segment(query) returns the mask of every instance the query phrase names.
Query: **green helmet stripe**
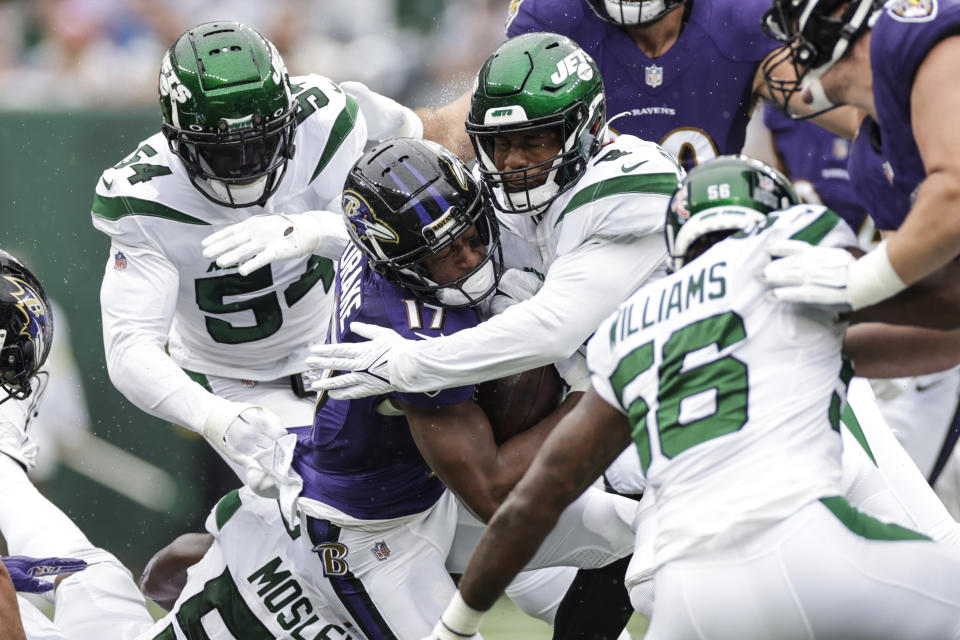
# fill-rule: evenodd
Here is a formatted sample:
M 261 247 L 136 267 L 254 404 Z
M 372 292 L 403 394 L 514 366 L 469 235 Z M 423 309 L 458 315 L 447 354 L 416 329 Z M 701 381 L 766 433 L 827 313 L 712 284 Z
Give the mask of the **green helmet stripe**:
M 838 215 L 831 211 L 827 210 L 811 223 L 791 236 L 791 239 L 803 241 L 813 245 L 818 245 L 831 230 L 835 228 L 840 219 Z
M 114 197 L 108 197 L 95 194 L 92 210 L 92 214 L 108 220 L 115 221 L 123 217 L 134 215 L 139 215 L 162 218 L 189 224 L 208 225 L 209 223 L 158 203 L 138 198 L 122 196 Z
M 573 196 L 556 221 L 557 227 L 565 216 L 576 209 L 604 197 L 629 193 L 671 196 L 676 190 L 679 183 L 679 177 L 674 173 L 659 173 L 653 174 L 619 176 L 614 178 L 602 181 L 581 190 Z
M 346 100 L 345 106 L 335 121 L 323 151 L 316 167 L 310 179 L 311 183 L 325 169 L 330 160 L 353 129 L 355 125 L 359 108 L 358 104 L 354 98 L 344 93 Z

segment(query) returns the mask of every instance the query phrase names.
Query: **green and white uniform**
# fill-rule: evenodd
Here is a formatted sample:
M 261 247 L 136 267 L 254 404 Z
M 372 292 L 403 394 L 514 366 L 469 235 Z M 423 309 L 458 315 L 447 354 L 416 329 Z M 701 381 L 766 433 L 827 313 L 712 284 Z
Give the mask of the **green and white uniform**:
M 341 191 L 348 169 L 362 152 L 367 129 L 355 101 L 324 77 L 313 75 L 291 79 L 295 99 L 299 104 L 294 155 L 277 190 L 264 205 L 236 209 L 212 203 L 191 184 L 181 160 L 171 152 L 162 133 L 150 137 L 121 163 L 104 171 L 97 185 L 92 214 L 94 225 L 112 239 L 101 292 L 103 329 L 109 374 L 116 387 L 137 406 L 154 415 L 199 431 L 208 413 L 212 397 L 182 370 L 204 374 L 212 391 L 228 398 L 262 404 L 280 415 L 286 426 L 309 424 L 313 401 L 296 397 L 290 390 L 290 374 L 300 374 L 309 343 L 324 340 L 331 301 L 327 294 L 332 283 L 334 263 L 318 255 L 278 262 L 241 277 L 233 267 L 221 269 L 201 256 L 201 240 L 214 232 L 253 215 L 276 212 L 292 214 L 315 210 L 338 211 Z M 334 248 L 321 247 L 318 254 L 335 254 Z
M 652 563 L 655 570 L 656 602 L 648 638 L 735 637 L 953 637 L 960 614 L 959 557 L 911 531 L 882 523 L 854 511 L 842 497 L 840 420 L 850 373 L 840 355 L 844 328 L 827 313 L 771 302 L 756 277 L 768 259 L 767 244 L 789 237 L 827 246 L 853 246 L 856 238 L 837 216 L 821 207 L 802 205 L 774 214 L 767 228 L 739 234 L 717 244 L 675 274 L 638 290 L 601 325 L 587 347 L 592 386 L 603 399 L 629 417 L 644 479 L 656 494 L 656 540 Z M 888 605 L 898 612 L 898 618 L 869 616 Z M 914 618 L 925 620 L 919 633 Z
M 663 212 L 683 173 L 674 160 L 655 144 L 630 136 L 621 136 L 601 149 L 588 163 L 584 176 L 536 217 L 499 213 L 506 266 L 538 273 L 545 281 L 535 295 L 477 326 L 437 340 L 426 341 L 401 362 L 391 363 L 391 379 L 400 389 L 426 391 L 494 379 L 568 358 L 583 344 L 603 318 L 648 278 L 664 274 Z
M 200 561 L 189 569 L 187 582 L 173 609 L 146 633 L 137 636 L 137 640 L 184 640 L 197 638 L 249 640 L 266 640 L 270 638 L 312 638 L 332 640 L 361 640 L 365 638 L 354 620 L 341 605 L 324 573 L 325 566 L 319 554 L 311 551 L 311 545 L 303 543 L 300 524 L 292 529 L 286 527 L 276 502 L 262 498 L 243 488 L 224 497 L 207 518 L 206 528 L 214 537 L 213 544 Z

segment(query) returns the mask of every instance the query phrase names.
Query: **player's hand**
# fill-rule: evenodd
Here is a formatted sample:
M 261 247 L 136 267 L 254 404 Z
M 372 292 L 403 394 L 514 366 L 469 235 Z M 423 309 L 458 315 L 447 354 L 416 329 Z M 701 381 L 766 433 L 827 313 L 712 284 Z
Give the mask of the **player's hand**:
M 302 257 L 313 252 L 323 238 L 323 228 L 316 215 L 337 215 L 327 212 L 309 212 L 300 214 L 269 214 L 253 216 L 210 235 L 202 241 L 202 257 L 216 260 L 218 266 L 223 267 L 239 265 L 238 274 L 245 275 L 275 261 Z
M 344 92 L 356 100 L 367 123 L 368 139 L 380 141 L 395 137 L 407 137 L 420 138 L 423 134 L 423 124 L 419 117 L 410 109 L 387 97 L 374 92 L 361 82 L 351 81 L 339 83 Z
M 773 259 L 764 269 L 760 278 L 769 288 L 768 297 L 779 302 L 808 304 L 826 307 L 834 311 L 850 311 L 853 307 L 847 289 L 850 268 L 857 260 L 846 249 L 829 247 L 817 247 L 800 240 L 782 240 L 771 244 L 767 250 Z
M 4 556 L 0 559 L 6 567 L 11 577 L 14 587 L 18 592 L 35 593 L 43 593 L 54 589 L 54 582 L 43 578 L 77 572 L 86 568 L 87 564 L 84 560 L 71 558 L 37 558 L 26 556 Z
M 250 404 L 231 402 L 219 398 L 205 421 L 203 432 L 207 439 L 227 457 L 242 469 L 241 478 L 259 495 L 274 499 L 279 496 L 278 476 L 289 469 L 289 461 L 278 446 L 278 442 L 287 434 L 279 417 L 265 408 Z
M 404 354 L 415 342 L 404 338 L 392 329 L 364 323 L 355 322 L 350 326 L 353 332 L 370 340 L 363 342 L 315 345 L 310 348 L 310 355 L 305 361 L 310 370 L 308 374 L 312 380 L 311 389 L 315 391 L 328 391 L 333 399 L 353 399 L 383 394 L 398 390 L 391 382 L 390 365 Z M 331 377 L 325 377 L 328 372 L 347 372 Z

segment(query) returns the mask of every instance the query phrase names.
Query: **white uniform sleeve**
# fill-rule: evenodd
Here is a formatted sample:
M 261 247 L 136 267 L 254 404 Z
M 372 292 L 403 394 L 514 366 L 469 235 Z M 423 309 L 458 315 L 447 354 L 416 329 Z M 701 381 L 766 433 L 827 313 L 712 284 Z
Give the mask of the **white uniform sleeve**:
M 111 256 L 122 251 L 128 260 L 126 268 L 118 272 L 108 261 L 101 288 L 101 306 L 103 334 L 108 372 L 112 383 L 126 398 L 143 411 L 200 433 L 207 415 L 216 401 L 215 396 L 190 379 L 185 372 L 172 361 L 164 350 L 174 313 L 179 276 L 172 263 L 160 253 L 151 249 L 120 244 L 114 241 L 111 247 Z
M 604 240 L 589 240 L 575 251 L 560 257 L 551 265 L 543 286 L 532 298 L 509 307 L 504 313 L 474 327 L 449 336 L 419 342 L 406 357 L 391 362 L 390 379 L 401 391 L 421 392 L 476 383 L 524 371 L 569 357 L 594 331 L 603 319 L 658 269 L 662 267 L 666 254 L 665 241 L 659 233 L 647 236 Z

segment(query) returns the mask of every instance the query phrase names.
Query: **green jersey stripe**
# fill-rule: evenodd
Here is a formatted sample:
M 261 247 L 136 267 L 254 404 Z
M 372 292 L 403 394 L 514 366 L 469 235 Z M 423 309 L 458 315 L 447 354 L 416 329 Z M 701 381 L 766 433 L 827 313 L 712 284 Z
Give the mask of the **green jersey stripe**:
M 679 181 L 675 173 L 658 173 L 620 176 L 596 183 L 579 191 L 569 202 L 563 210 L 554 225 L 558 226 L 566 215 L 580 207 L 605 197 L 610 196 L 631 193 L 671 196 L 677 189 Z
M 115 221 L 126 216 L 139 215 L 162 218 L 189 224 L 208 225 L 209 223 L 179 211 L 156 202 L 127 196 L 108 197 L 95 194 L 92 210 L 92 214 L 108 220 Z
M 826 210 L 815 220 L 804 228 L 791 235 L 791 239 L 803 241 L 813 245 L 818 245 L 824 238 L 837 224 L 840 220 L 839 216 L 830 210 Z
M 218 530 L 222 528 L 237 511 L 242 505 L 238 490 L 235 489 L 227 494 L 220 500 L 215 508 L 216 520 Z
M 859 422 L 849 404 L 845 404 L 840 420 L 849 430 L 867 454 L 875 466 L 878 466 L 865 435 Z
M 855 509 L 844 497 L 838 496 L 834 497 L 822 498 L 819 500 L 851 531 L 861 537 L 871 540 L 895 541 L 902 540 L 931 540 L 927 536 L 895 524 L 884 523 Z
M 356 122 L 359 107 L 357 101 L 352 97 L 345 94 L 346 102 L 345 106 L 335 121 L 326 144 L 314 172 L 310 179 L 311 183 L 324 170 L 333 156 L 353 129 Z
M 207 391 L 211 393 L 214 393 L 209 383 L 208 377 L 204 374 L 184 369 L 184 371 L 191 380 L 199 384 Z

